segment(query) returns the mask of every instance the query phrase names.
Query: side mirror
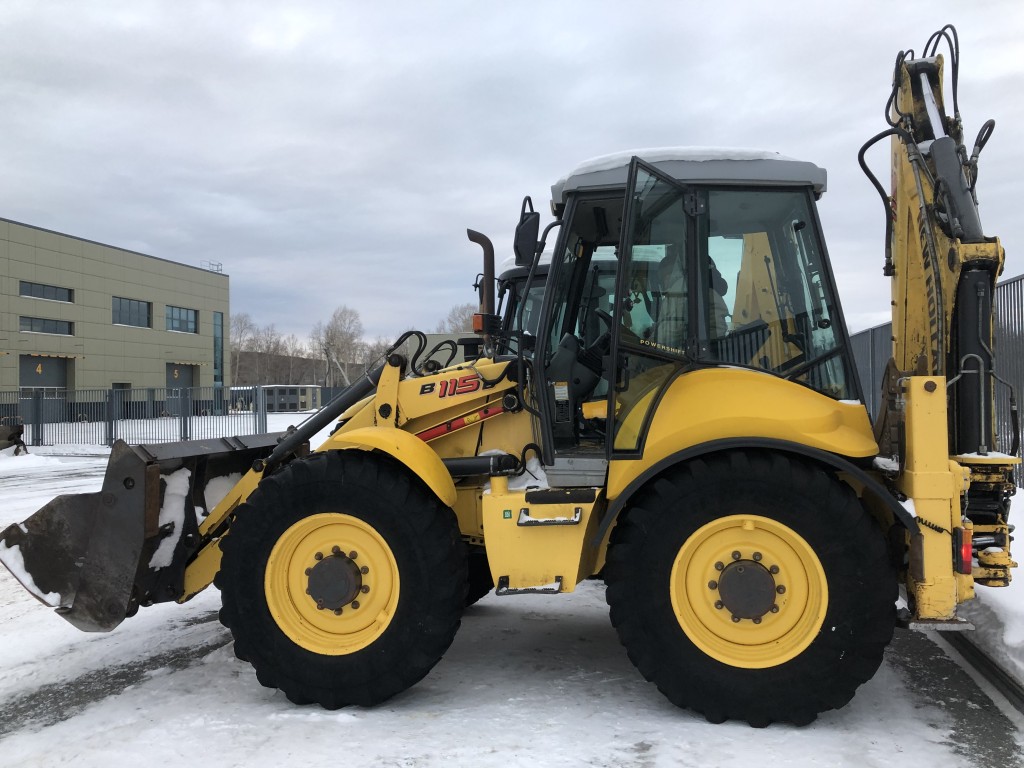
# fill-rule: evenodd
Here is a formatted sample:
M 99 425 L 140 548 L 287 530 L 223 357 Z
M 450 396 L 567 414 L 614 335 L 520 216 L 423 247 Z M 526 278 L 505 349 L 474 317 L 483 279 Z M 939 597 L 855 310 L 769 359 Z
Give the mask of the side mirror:
M 533 209 L 532 199 L 528 195 L 523 202 L 520 220 L 516 228 L 514 243 L 515 265 L 520 266 L 530 266 L 537 251 L 540 219 L 540 214 Z

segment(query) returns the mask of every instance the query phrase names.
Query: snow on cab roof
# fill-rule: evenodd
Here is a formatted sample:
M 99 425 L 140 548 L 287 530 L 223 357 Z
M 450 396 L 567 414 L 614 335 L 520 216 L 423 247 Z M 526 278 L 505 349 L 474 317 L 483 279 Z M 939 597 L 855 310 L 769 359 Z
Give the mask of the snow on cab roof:
M 802 161 L 771 151 L 746 148 L 696 147 L 670 147 L 632 150 L 597 157 L 584 162 L 552 186 L 552 203 L 563 204 L 569 191 L 624 186 L 627 180 L 628 168 L 632 157 L 636 156 L 675 179 L 688 182 L 709 182 L 811 185 L 819 195 L 826 190 L 826 171 L 813 163 Z

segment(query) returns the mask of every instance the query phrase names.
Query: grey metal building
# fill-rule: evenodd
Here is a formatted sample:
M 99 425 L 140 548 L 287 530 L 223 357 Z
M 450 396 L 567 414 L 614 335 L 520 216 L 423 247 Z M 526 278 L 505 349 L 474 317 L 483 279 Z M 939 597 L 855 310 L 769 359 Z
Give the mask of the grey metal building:
M 19 390 L 23 395 L 42 390 L 48 395 L 58 390 L 215 387 L 230 386 L 224 361 L 228 359 L 229 277 L 217 271 L 190 266 L 0 218 L 0 391 Z
M 998 282 L 994 294 L 995 320 L 995 346 L 996 354 L 995 373 L 998 377 L 995 392 L 997 434 L 1004 438 L 1002 450 L 1009 445 L 1008 436 L 1012 436 L 1009 393 L 1012 386 L 1018 398 L 1024 393 L 1024 274 Z M 892 355 L 892 330 L 890 322 L 851 335 L 851 342 L 866 407 L 873 419 L 881 406 L 881 385 L 886 363 Z M 1024 474 L 1018 471 L 1018 483 L 1024 482 Z

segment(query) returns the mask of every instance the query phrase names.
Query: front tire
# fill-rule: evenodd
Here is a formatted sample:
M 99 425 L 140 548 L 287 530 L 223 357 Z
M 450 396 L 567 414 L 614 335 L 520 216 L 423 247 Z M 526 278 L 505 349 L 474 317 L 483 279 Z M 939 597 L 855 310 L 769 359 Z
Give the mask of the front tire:
M 485 548 L 473 546 L 469 548 L 467 555 L 467 566 L 468 588 L 464 606 L 468 607 L 474 604 L 494 590 L 494 584 Z
M 682 464 L 654 481 L 628 508 L 613 533 L 606 570 L 611 618 L 632 661 L 674 704 L 701 712 L 712 723 L 735 718 L 762 727 L 775 720 L 807 724 L 823 711 L 843 706 L 876 671 L 894 628 L 897 585 L 882 535 L 848 486 L 814 464 L 772 452 L 736 451 Z
M 295 703 L 317 703 L 329 709 L 354 704 L 371 707 L 420 681 L 448 649 L 459 626 L 466 586 L 465 552 L 454 515 L 400 465 L 387 458 L 355 450 L 315 454 L 293 462 L 264 480 L 239 510 L 227 536 L 222 539 L 223 559 L 216 583 L 222 592 L 221 620 L 233 633 L 236 655 L 252 664 L 262 685 L 280 689 Z

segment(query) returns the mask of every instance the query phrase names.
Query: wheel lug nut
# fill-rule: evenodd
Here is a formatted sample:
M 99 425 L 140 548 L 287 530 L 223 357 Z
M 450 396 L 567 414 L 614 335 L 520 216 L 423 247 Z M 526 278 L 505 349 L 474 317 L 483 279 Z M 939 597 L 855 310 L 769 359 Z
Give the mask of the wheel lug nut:
M 759 625 L 762 621 L 761 617 L 756 617 L 752 620 L 755 625 Z
M 370 569 L 366 566 L 362 566 L 360 569 L 360 573 L 364 575 L 368 573 Z
M 773 574 L 778 574 L 779 572 L 779 567 L 775 565 L 772 565 L 769 569 L 770 573 Z
M 307 576 L 311 574 L 312 570 L 311 568 L 307 568 L 306 570 L 305 568 L 305 575 L 307 575 Z
M 732 620 L 734 623 L 738 623 L 741 621 L 740 617 L 734 615 L 732 616 Z
M 354 609 L 359 609 L 360 605 L 358 601 L 353 601 L 350 606 Z
M 365 594 L 369 593 L 370 589 L 371 588 L 367 585 L 362 585 L 360 589 L 360 591 L 364 594 Z
M 317 562 L 323 559 L 323 555 L 321 552 L 317 552 L 316 554 L 315 552 L 314 558 Z
M 316 604 L 318 610 L 323 610 L 324 608 L 324 604 L 323 600 L 318 600 Z
M 780 609 L 778 605 L 773 605 L 770 610 L 771 613 L 778 613 Z
M 734 561 L 738 561 L 741 557 L 741 553 L 738 551 L 734 551 L 731 556 Z
M 756 563 L 761 561 L 763 556 L 760 552 L 755 552 L 753 555 L 753 559 Z
M 784 594 L 786 591 L 786 587 L 782 585 L 779 585 L 776 589 L 777 593 L 780 594 Z
M 332 552 L 335 556 L 341 553 L 340 547 L 336 545 L 332 547 Z
M 714 590 L 718 588 L 718 582 L 713 580 L 712 580 L 708 582 L 708 588 L 712 590 Z
M 720 571 L 724 570 L 725 565 L 721 562 L 716 562 L 714 566 L 716 570 Z
M 343 609 L 341 608 L 339 608 L 334 610 L 334 614 L 338 616 L 342 615 Z
M 719 600 L 714 603 L 714 607 L 717 609 L 721 610 L 724 606 L 723 602 Z
M 354 550 L 349 553 L 348 557 L 353 560 L 357 559 L 358 555 L 358 553 Z

